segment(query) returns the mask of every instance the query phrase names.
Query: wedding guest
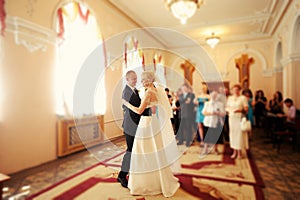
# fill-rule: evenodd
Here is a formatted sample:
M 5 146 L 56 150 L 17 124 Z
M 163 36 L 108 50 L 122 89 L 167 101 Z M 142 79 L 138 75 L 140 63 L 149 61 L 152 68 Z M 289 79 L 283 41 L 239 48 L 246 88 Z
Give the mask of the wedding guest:
M 277 114 L 278 117 L 282 117 L 286 118 L 284 123 L 284 127 L 287 129 L 294 129 L 295 122 L 296 116 L 296 108 L 293 103 L 293 100 L 289 98 L 288 98 L 284 100 L 284 103 L 287 108 L 287 112 L 284 114 L 280 114 L 282 113 Z
M 226 107 L 227 101 L 228 95 L 229 97 L 229 92 L 228 88 L 227 88 L 223 85 L 219 87 L 218 91 L 218 95 L 217 100 L 223 104 L 224 106 L 224 110 Z M 222 131 L 224 135 L 224 140 L 228 142 L 229 142 L 229 124 L 228 115 L 226 112 L 226 115 L 224 117 L 224 122 L 223 131 Z
M 180 87 L 175 94 L 174 97 L 174 103 L 172 109 L 173 109 L 174 123 L 174 131 L 175 135 L 177 135 L 177 131 L 178 132 L 181 121 L 181 111 L 179 99 L 179 96 L 181 96 L 182 92 Z
M 173 99 L 173 98 L 171 94 L 169 93 L 167 96 L 170 104 L 172 107 Z
M 267 136 L 272 136 L 272 132 L 276 131 L 280 131 L 284 129 L 284 128 L 282 125 L 284 122 L 280 116 L 279 118 L 278 114 L 284 114 L 283 105 L 284 105 L 283 100 L 282 93 L 279 91 L 277 91 L 273 96 L 273 100 L 272 98 L 269 102 L 269 110 L 266 115 L 265 126 L 264 124 L 265 132 L 269 135 Z
M 254 110 L 255 121 L 255 125 L 257 128 L 261 127 L 262 121 L 266 114 L 266 111 L 267 99 L 264 95 L 264 94 L 263 90 L 258 90 L 255 95 Z
M 182 85 L 181 90 L 182 88 L 182 93 L 179 98 L 180 107 L 181 115 L 181 120 L 179 134 L 177 134 L 178 141 L 177 145 L 182 145 L 185 140 L 185 142 L 186 146 L 190 146 L 192 142 L 193 138 L 193 131 L 194 121 L 193 121 L 195 117 L 194 114 L 194 103 L 193 103 L 195 96 L 191 91 L 190 86 L 186 83 Z
M 252 91 L 249 89 L 244 89 L 242 93 L 246 98 L 248 103 L 248 109 L 247 118 L 251 123 L 252 127 L 254 125 L 253 112 L 253 106 L 254 104 Z
M 165 91 L 168 96 L 170 93 L 170 92 L 169 88 L 165 88 Z
M 208 145 L 211 144 L 215 144 L 214 147 L 214 153 L 219 154 L 218 148 L 217 144 L 223 144 L 223 136 L 222 132 L 224 121 L 225 111 L 223 103 L 217 100 L 217 95 L 219 94 L 215 91 L 210 92 L 210 100 L 206 102 L 205 103 L 202 112 L 204 116 L 205 116 L 203 121 L 204 129 L 204 148 L 200 156 L 208 153 Z
M 200 141 L 201 141 L 200 145 L 204 144 L 203 143 L 204 137 L 204 128 L 203 124 L 204 116 L 202 112 L 202 110 L 204 106 L 205 102 L 207 102 L 210 98 L 209 94 L 208 93 L 208 89 L 206 84 L 202 84 L 202 86 L 200 92 L 197 96 L 194 101 L 195 104 L 197 109 L 196 114 L 196 120 L 199 136 L 200 134 Z
M 228 94 L 227 88 L 224 87 L 224 86 L 220 86 L 222 87 L 219 87 L 217 97 L 217 101 L 221 102 L 224 106 L 224 108 L 225 108 L 227 100 L 227 95 L 228 97 L 227 92 Z
M 280 113 L 282 114 L 284 113 L 283 108 L 283 97 L 281 92 L 279 91 L 278 91 L 274 94 L 273 99 L 270 100 L 269 103 L 270 112 L 275 115 Z
M 167 93 L 168 100 L 170 104 L 170 105 L 172 109 L 173 103 L 173 98 L 170 92 L 169 93 L 168 95 Z M 172 115 L 171 120 L 170 118 L 172 125 L 174 131 L 174 129 L 175 123 L 173 109 L 172 111 Z
M 192 119 L 191 117 L 192 123 L 192 143 L 194 142 L 194 138 L 197 133 L 197 129 L 196 116 L 196 107 L 194 103 L 195 98 L 195 94 L 192 87 L 189 84 L 189 92 L 192 94 L 193 98 L 192 102 L 193 102 L 191 106 L 192 106 Z
M 229 118 L 229 138 L 230 146 L 233 150 L 233 154 L 231 156 L 232 159 L 236 158 L 241 159 L 242 157 L 242 150 L 247 149 L 246 142 L 244 141 L 247 134 L 243 134 L 241 130 L 240 124 L 242 116 L 247 113 L 248 109 L 248 105 L 246 97 L 240 94 L 241 90 L 241 85 L 237 84 L 233 86 L 232 91 L 232 95 L 228 98 L 227 102 L 226 111 L 228 112 Z

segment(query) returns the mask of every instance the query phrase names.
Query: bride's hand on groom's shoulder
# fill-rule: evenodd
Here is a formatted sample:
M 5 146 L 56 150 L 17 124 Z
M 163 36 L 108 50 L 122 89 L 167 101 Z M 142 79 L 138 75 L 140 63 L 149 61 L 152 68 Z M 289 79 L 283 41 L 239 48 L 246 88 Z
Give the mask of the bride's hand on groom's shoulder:
M 122 99 L 122 104 L 128 107 L 129 103 L 130 102 L 125 101 L 127 100 Z

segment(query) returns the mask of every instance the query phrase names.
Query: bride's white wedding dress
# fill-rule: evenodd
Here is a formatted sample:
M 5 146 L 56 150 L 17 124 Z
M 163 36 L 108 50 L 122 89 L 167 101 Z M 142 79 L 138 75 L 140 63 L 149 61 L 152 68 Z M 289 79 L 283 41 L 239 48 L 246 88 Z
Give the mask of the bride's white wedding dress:
M 170 120 L 169 110 L 168 106 L 170 106 L 167 99 L 164 99 L 166 95 L 165 92 L 158 89 L 157 92 L 158 102 L 151 102 L 149 106 L 156 106 L 157 111 L 150 116 L 141 116 L 134 142 L 131 157 L 131 161 L 128 185 L 131 194 L 136 195 L 151 195 L 162 194 L 166 197 L 173 196 L 180 186 L 177 178 L 173 174 L 172 170 L 179 170 L 174 168 L 179 168 L 179 164 L 177 161 L 180 155 L 176 142 L 172 126 Z

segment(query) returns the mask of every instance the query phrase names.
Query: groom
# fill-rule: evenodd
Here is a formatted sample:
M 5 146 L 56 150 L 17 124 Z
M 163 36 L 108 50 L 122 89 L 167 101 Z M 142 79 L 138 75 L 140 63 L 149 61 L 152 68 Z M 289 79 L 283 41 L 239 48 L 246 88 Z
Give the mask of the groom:
M 140 120 L 140 116 L 123 105 L 122 107 L 123 109 L 124 116 L 123 123 L 122 125 L 126 140 L 127 148 L 126 152 L 123 158 L 121 169 L 118 176 L 117 180 L 121 183 L 122 186 L 127 188 L 128 184 L 127 175 L 129 171 L 130 165 L 131 154 L 135 136 L 138 125 Z M 137 76 L 135 72 L 131 70 L 126 73 L 126 79 L 127 83 L 124 89 L 122 94 L 122 98 L 134 106 L 139 107 L 141 103 L 141 100 L 138 91 L 135 87 L 137 82 Z M 147 115 L 151 114 L 149 109 L 146 109 L 143 113 L 142 115 Z

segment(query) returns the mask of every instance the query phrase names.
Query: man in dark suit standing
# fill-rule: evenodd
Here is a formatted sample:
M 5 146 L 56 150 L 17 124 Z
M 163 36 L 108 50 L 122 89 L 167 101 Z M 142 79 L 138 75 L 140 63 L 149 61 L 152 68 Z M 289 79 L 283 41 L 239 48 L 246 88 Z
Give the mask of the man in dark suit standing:
M 122 125 L 126 140 L 127 148 L 126 152 L 123 158 L 121 169 L 118 176 L 117 180 L 121 183 L 122 186 L 127 188 L 128 182 L 126 177 L 127 177 L 129 171 L 130 165 L 131 153 L 133 145 L 134 139 L 138 125 L 140 120 L 140 116 L 123 105 L 122 107 L 123 109 L 124 116 L 123 123 Z M 123 91 L 122 95 L 122 99 L 126 100 L 128 102 L 132 105 L 138 107 L 140 106 L 141 100 L 138 91 L 135 87 L 137 82 L 137 76 L 135 72 L 131 70 L 126 73 L 126 79 L 127 83 Z
M 183 143 L 185 139 L 186 142 L 186 147 L 190 146 L 193 140 L 193 129 L 195 122 L 195 114 L 194 110 L 195 106 L 193 102 L 195 97 L 195 96 L 190 90 L 189 85 L 185 84 L 183 84 L 181 88 L 182 89 L 182 93 L 179 97 L 179 101 L 181 109 L 181 120 L 179 130 L 177 135 L 178 141 L 178 145 L 184 144 Z

